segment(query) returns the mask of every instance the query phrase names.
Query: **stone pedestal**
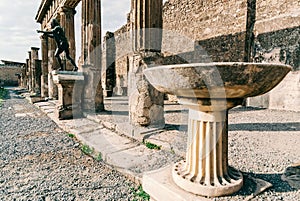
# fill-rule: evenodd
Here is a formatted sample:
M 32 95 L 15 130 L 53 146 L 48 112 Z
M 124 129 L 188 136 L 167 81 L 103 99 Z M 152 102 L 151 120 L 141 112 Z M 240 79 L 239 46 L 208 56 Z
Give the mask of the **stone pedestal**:
M 138 126 L 149 126 L 153 125 L 155 126 L 164 127 L 164 94 L 158 91 L 148 82 L 143 73 L 143 70 L 150 67 L 158 62 L 161 57 L 159 53 L 153 53 L 149 52 L 146 56 L 135 55 L 130 58 L 129 81 L 128 95 L 129 97 L 129 112 L 130 124 Z
M 104 110 L 103 93 L 101 82 L 101 70 L 102 69 L 93 67 L 93 65 L 82 65 L 82 68 L 85 79 L 84 81 L 83 100 L 83 109 L 92 112 L 99 112 Z
M 227 110 L 225 111 L 220 111 L 210 112 L 212 111 L 203 112 L 190 109 L 189 111 L 188 140 L 188 145 L 186 157 L 186 160 L 180 161 L 175 164 L 172 170 L 172 175 L 175 183 L 182 188 L 187 191 L 195 194 L 207 196 L 219 196 L 232 194 L 240 189 L 243 184 L 243 177 L 241 173 L 234 169 L 228 166 L 228 132 L 227 128 L 228 124 L 227 118 L 228 114 Z
M 56 113 L 57 117 L 61 120 L 66 119 L 70 119 L 83 116 L 82 115 L 81 100 L 82 94 L 84 77 L 82 72 L 59 71 L 54 71 L 52 72 L 53 76 L 53 80 L 56 85 L 57 85 L 58 89 L 58 104 L 56 108 Z

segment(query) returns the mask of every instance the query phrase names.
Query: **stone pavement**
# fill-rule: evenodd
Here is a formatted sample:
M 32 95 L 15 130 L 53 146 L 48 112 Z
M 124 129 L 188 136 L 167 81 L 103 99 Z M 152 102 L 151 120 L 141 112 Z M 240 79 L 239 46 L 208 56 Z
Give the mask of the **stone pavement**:
M 92 113 L 84 113 L 85 117 L 68 120 L 58 120 L 54 111 L 57 100 L 50 100 L 46 102 L 38 102 L 34 104 L 50 117 L 57 125 L 70 134 L 74 134 L 81 143 L 93 149 L 92 155 L 96 157 L 100 154 L 102 159 L 107 163 L 120 171 L 137 183 L 141 183 L 143 173 L 147 171 L 158 169 L 178 160 L 184 156 L 186 143 L 186 131 L 183 130 L 187 126 L 182 124 L 183 128 L 181 132 L 174 129 L 181 126 L 179 124 L 167 126 L 168 130 L 161 128 L 134 128 L 128 123 L 127 97 L 117 97 L 115 98 L 106 98 L 105 103 L 106 111 L 98 114 Z M 145 146 L 146 141 L 162 147 L 160 151 L 156 149 L 150 149 Z M 168 103 L 166 112 L 171 111 L 172 107 L 181 108 L 176 104 Z M 187 117 L 187 109 L 181 112 Z
M 40 102 L 33 104 L 43 111 L 64 130 L 75 135 L 80 140 L 82 144 L 86 145 L 92 149 L 91 154 L 95 157 L 100 157 L 108 164 L 112 166 L 136 182 L 141 183 L 143 174 L 146 172 L 158 169 L 169 165 L 185 156 L 186 143 L 187 139 L 187 124 L 188 110 L 178 104 L 166 101 L 165 104 L 165 115 L 166 123 L 165 127 L 157 128 L 135 128 L 129 125 L 128 114 L 128 102 L 127 97 L 117 97 L 105 98 L 105 107 L 106 111 L 98 114 L 92 113 L 84 113 L 85 117 L 69 120 L 58 120 L 54 113 L 56 101 L 52 100 L 45 102 Z M 253 108 L 238 107 L 230 111 L 229 116 L 229 163 L 234 167 L 242 171 L 245 178 L 245 184 L 242 190 L 232 196 L 217 198 L 213 200 L 243 200 L 255 190 L 255 182 L 250 179 L 255 177 L 269 181 L 274 185 L 272 189 L 260 195 L 261 199 L 268 198 L 287 198 L 284 200 L 289 200 L 296 197 L 300 199 L 300 194 L 285 183 L 280 178 L 285 168 L 290 165 L 299 161 L 300 157 L 300 112 L 268 110 Z M 145 146 L 146 141 L 161 147 L 162 150 L 150 149 Z

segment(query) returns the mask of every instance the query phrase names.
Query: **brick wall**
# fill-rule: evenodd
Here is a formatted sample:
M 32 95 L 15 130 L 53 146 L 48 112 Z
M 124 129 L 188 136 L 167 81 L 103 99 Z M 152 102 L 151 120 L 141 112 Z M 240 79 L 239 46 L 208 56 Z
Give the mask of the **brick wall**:
M 299 27 L 300 15 L 299 17 L 300 1 L 298 0 L 256 0 L 257 9 L 256 10 L 256 21 L 254 30 L 258 32 L 258 34 L 277 31 L 277 30 L 281 30 L 286 28 Z
M 22 69 L 18 66 L 10 66 L 0 65 L 0 85 L 9 86 L 17 86 L 18 84 L 18 76 L 17 78 L 16 74 L 20 74 L 22 73 Z
M 175 30 L 182 34 L 189 37 L 193 40 L 201 40 L 213 38 L 220 36 L 233 34 L 243 32 L 245 31 L 246 25 L 247 4 L 245 0 L 228 1 L 224 0 L 170 0 L 165 3 L 163 11 L 163 28 L 166 30 Z
M 199 62 L 206 61 L 201 55 L 205 54 L 210 57 L 210 61 L 243 61 L 244 53 L 244 47 L 246 35 L 247 0 L 241 0 L 231 1 L 219 0 L 170 0 L 165 3 L 163 11 L 163 27 L 164 31 L 163 44 L 163 52 L 171 53 L 190 52 L 192 60 L 188 62 Z M 196 45 L 196 48 L 190 45 L 190 44 Z M 197 52 L 200 48 L 203 51 Z M 188 47 L 185 46 L 189 43 Z

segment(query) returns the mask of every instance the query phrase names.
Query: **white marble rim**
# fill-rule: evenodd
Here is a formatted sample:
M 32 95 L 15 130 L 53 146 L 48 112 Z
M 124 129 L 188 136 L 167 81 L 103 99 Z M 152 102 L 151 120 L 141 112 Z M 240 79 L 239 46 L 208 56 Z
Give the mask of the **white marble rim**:
M 186 67 L 208 67 L 225 66 L 245 66 L 249 65 L 264 66 L 274 66 L 278 67 L 289 68 L 291 71 L 292 69 L 293 68 L 289 65 L 277 63 L 263 63 L 245 62 L 210 62 L 206 63 L 195 63 L 179 64 L 163 65 L 151 66 L 150 68 L 143 70 L 145 71 L 149 71 L 153 68 L 160 69 L 179 68 Z

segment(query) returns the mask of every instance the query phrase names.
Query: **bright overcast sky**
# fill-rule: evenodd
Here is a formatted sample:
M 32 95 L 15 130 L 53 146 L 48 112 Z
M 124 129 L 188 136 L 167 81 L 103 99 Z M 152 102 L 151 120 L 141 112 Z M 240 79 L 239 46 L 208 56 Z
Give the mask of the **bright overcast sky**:
M 40 24 L 35 22 L 35 18 L 39 5 L 42 0 L 0 0 L 0 60 L 10 60 L 20 62 L 25 62 L 29 51 L 31 47 L 40 47 L 39 33 L 38 35 L 35 30 L 40 29 Z M 104 35 L 106 31 L 114 31 L 126 23 L 126 15 L 130 9 L 130 0 L 102 0 L 102 35 Z M 76 25 L 75 24 L 77 42 L 80 42 L 80 32 L 81 10 L 81 4 L 76 8 L 77 14 L 75 15 Z M 78 50 L 80 44 L 76 44 Z M 42 55 L 40 51 L 38 55 Z M 76 55 L 77 58 L 80 55 Z

